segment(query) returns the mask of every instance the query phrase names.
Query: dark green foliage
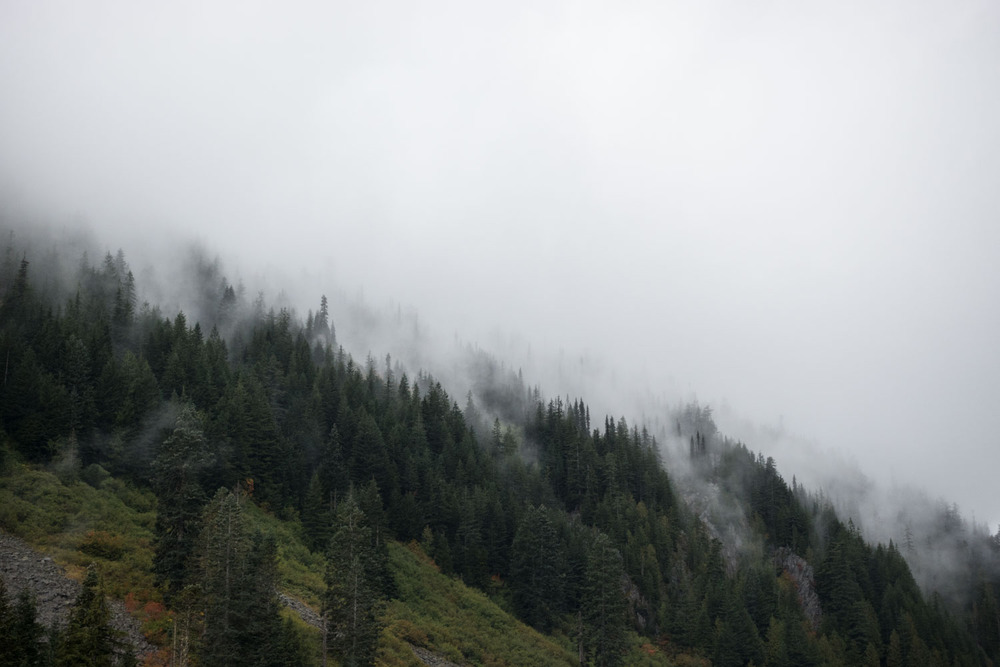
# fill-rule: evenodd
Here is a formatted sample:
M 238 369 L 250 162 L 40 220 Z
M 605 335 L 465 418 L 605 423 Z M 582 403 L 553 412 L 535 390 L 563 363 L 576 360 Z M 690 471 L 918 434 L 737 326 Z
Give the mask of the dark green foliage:
M 154 487 L 158 501 L 154 569 L 158 581 L 165 585 L 170 595 L 176 594 L 187 584 L 191 574 L 188 568 L 201 528 L 201 515 L 206 498 L 201 481 L 209 461 L 208 444 L 203 432 L 200 418 L 191 405 L 184 405 L 177 416 L 172 433 L 162 444 L 153 465 Z
M 40 643 L 44 635 L 44 628 L 37 623 L 35 603 L 28 591 L 24 590 L 18 595 L 16 602 L 12 605 L 8 597 L 6 587 L 1 577 L 0 579 L 0 667 L 32 667 L 46 664 L 44 646 Z
M 585 575 L 582 608 L 586 651 L 595 666 L 619 665 L 623 663 L 627 622 L 625 615 L 627 606 L 623 586 L 623 576 L 621 556 L 606 534 L 597 532 L 588 551 Z
M 543 506 L 536 508 L 530 506 L 522 517 L 514 537 L 511 552 L 510 586 L 514 611 L 523 621 L 544 632 L 550 629 L 562 607 L 563 583 L 560 576 L 563 558 L 559 541 L 547 508 Z
M 242 504 L 250 501 L 242 494 L 220 489 L 205 509 L 198 553 L 198 580 L 204 621 L 198 654 L 204 664 L 219 665 L 253 665 L 257 666 L 284 665 L 289 651 L 293 654 L 301 651 L 294 633 L 281 623 L 277 593 L 277 547 L 273 538 L 249 530 L 243 517 Z
M 318 471 L 311 478 L 303 503 L 301 515 L 303 525 L 310 548 L 316 551 L 324 551 L 332 533 L 331 529 L 333 518 L 330 507 L 333 503 L 328 503 L 324 495 Z
M 595 664 L 620 661 L 626 629 L 724 664 L 806 665 L 881 660 L 887 664 L 1000 662 L 998 546 L 981 554 L 968 576 L 979 584 L 970 599 L 953 605 L 925 599 L 895 545 L 869 547 L 855 530 L 781 478 L 773 461 L 719 435 L 709 407 L 689 404 L 670 417 L 671 432 L 689 451 L 694 469 L 712 482 L 748 528 L 751 549 L 734 556 L 705 524 L 678 500 L 653 436 L 622 418 L 591 421 L 590 409 L 581 399 L 546 400 L 515 371 L 476 351 L 468 353 L 473 385 L 463 411 L 427 373 L 408 376 L 389 359 L 356 364 L 336 343 L 327 300 L 302 324 L 287 310 L 267 310 L 262 297 L 251 307 L 204 257 L 190 264 L 200 288 L 191 297 L 201 321 L 136 303 L 137 286 L 122 252 L 94 267 L 85 259 L 70 286 L 38 288 L 29 258 L 9 253 L 0 276 L 0 443 L 8 466 L 19 460 L 54 466 L 68 483 L 80 478 L 99 487 L 108 473 L 154 487 L 158 498 L 154 568 L 168 600 L 204 664 L 224 664 L 238 653 L 253 665 L 295 654 L 294 632 L 278 623 L 272 596 L 274 543 L 242 528 L 223 540 L 219 522 L 238 516 L 239 503 L 254 502 L 282 519 L 299 520 L 313 550 L 330 552 L 328 609 L 340 624 L 329 645 L 360 662 L 370 661 L 381 600 L 396 590 L 384 556 L 388 539 L 419 539 L 442 571 L 491 592 L 535 627 L 579 635 Z M 824 616 L 818 629 L 804 616 L 792 577 L 775 568 L 774 548 L 810 559 Z M 343 615 L 352 579 L 362 612 L 351 620 Z M 220 487 L 246 489 L 246 497 L 222 494 L 206 513 L 205 501 Z M 241 590 L 261 594 L 260 610 L 249 608 Z
M 712 665 L 723 667 L 741 667 L 752 661 L 756 664 L 762 664 L 764 652 L 756 628 L 746 608 L 734 594 L 730 599 L 723 617 L 716 621 L 715 651 Z
M 995 662 L 1000 663 L 1000 608 L 997 601 L 997 588 L 989 582 L 982 582 L 977 588 L 975 601 L 972 610 L 975 638 L 986 655 Z
M 722 453 L 719 465 L 714 471 L 714 477 L 720 480 L 725 488 L 746 501 L 748 514 L 761 522 L 765 532 L 764 538 L 774 547 L 788 547 L 797 553 L 804 553 L 810 543 L 812 528 L 811 519 L 777 471 L 773 458 L 764 459 L 761 454 L 756 457 L 741 443 L 735 444 L 727 442 L 721 447 Z
M 373 532 L 364 513 L 359 506 L 352 493 L 338 506 L 336 530 L 330 542 L 326 577 L 327 591 L 324 606 L 328 627 L 327 649 L 345 665 L 370 665 L 374 663 L 376 645 L 382 625 L 380 618 L 385 600 L 379 589 L 383 577 L 379 569 L 380 563 L 384 569 L 384 560 L 377 558 L 373 546 Z
M 84 580 L 82 589 L 73 606 L 68 626 L 62 635 L 56 652 L 56 667 L 112 667 L 117 664 L 116 652 L 120 650 L 120 640 L 116 632 L 109 625 L 110 613 L 104 598 L 103 587 L 96 571 L 90 567 Z

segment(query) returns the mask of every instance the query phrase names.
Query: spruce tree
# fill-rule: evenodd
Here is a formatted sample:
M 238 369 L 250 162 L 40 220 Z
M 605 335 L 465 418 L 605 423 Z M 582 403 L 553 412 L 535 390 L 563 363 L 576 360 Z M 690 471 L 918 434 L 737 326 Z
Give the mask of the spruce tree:
M 327 641 L 328 650 L 345 666 L 373 665 L 378 638 L 382 625 L 380 617 L 385 602 L 377 590 L 378 582 L 372 580 L 367 564 L 373 560 L 371 531 L 354 496 L 351 492 L 338 508 L 336 530 L 330 542 L 326 575 L 327 590 L 324 607 L 327 618 L 329 635 Z
M 313 473 L 303 501 L 301 518 L 308 544 L 313 551 L 324 551 L 330 536 L 330 528 L 332 521 L 329 505 L 325 501 L 318 471 Z
M 587 560 L 583 601 L 583 616 L 584 630 L 587 637 L 586 645 L 594 666 L 607 667 L 622 664 L 626 645 L 627 603 L 623 587 L 623 574 L 622 557 L 606 534 L 598 532 L 590 547 Z
M 2 577 L 0 577 L 0 666 L 6 667 L 20 664 L 18 653 L 20 643 L 16 631 L 17 620 L 14 608 L 10 604 L 5 583 Z
M 109 625 L 111 616 L 105 600 L 102 583 L 95 569 L 92 565 L 88 570 L 80 592 L 72 608 L 68 626 L 63 634 L 56 652 L 56 667 L 115 667 L 116 663 L 115 655 L 120 649 L 120 642 L 116 632 Z
M 153 465 L 154 487 L 158 500 L 158 508 L 155 529 L 154 571 L 159 582 L 166 585 L 168 597 L 179 593 L 187 583 L 190 575 L 188 568 L 200 532 L 201 514 L 206 498 L 199 480 L 208 463 L 207 444 L 198 415 L 190 404 L 181 408 L 172 433 L 162 444 Z
M 199 656 L 207 663 L 221 666 L 238 664 L 241 657 L 241 633 L 245 628 L 247 611 L 239 594 L 246 585 L 246 569 L 250 546 L 239 497 L 221 488 L 213 500 L 206 506 L 202 519 L 203 528 L 200 535 L 198 572 L 203 600 L 204 619 L 203 646 Z
M 283 629 L 277 592 L 277 546 L 274 539 L 259 532 L 252 532 L 245 518 L 243 505 L 249 501 L 243 493 L 220 489 L 205 509 L 199 547 L 199 590 L 204 622 L 198 656 L 203 664 L 226 666 L 248 665 L 264 666 L 285 664 L 285 651 L 301 652 L 294 645 L 298 640 L 296 634 L 288 635 Z
M 19 593 L 16 604 L 13 609 L 13 637 L 15 645 L 15 654 L 20 661 L 13 663 L 24 667 L 28 667 L 44 664 L 41 640 L 45 633 L 44 627 L 36 621 L 37 610 L 34 598 L 25 588 Z
M 559 544 L 555 530 L 546 508 L 542 506 L 537 508 L 529 507 L 521 521 L 515 534 L 511 550 L 510 586 L 514 611 L 524 622 L 546 632 L 551 626 L 560 607 L 563 592 L 560 577 L 560 559 Z

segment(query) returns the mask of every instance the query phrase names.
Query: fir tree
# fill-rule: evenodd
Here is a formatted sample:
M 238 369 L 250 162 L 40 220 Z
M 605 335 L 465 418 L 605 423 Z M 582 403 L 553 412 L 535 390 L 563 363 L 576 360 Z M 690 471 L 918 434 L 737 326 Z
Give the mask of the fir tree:
M 105 601 L 102 582 L 92 565 L 88 570 L 80 592 L 72 609 L 68 626 L 62 636 L 56 654 L 56 667 L 116 667 L 116 652 L 121 651 L 121 644 L 116 632 L 109 626 L 110 612 Z
M 535 508 L 529 507 L 518 527 L 511 548 L 511 568 L 510 585 L 514 611 L 524 622 L 543 631 L 550 628 L 561 605 L 563 592 L 560 577 L 560 561 L 559 544 L 554 527 L 545 506 Z
M 243 493 L 220 489 L 205 509 L 199 547 L 199 581 L 204 623 L 198 655 L 204 664 L 225 666 L 250 665 L 264 666 L 284 664 L 284 651 L 301 652 L 295 646 L 297 635 L 287 635 L 280 618 L 280 607 L 276 592 L 278 580 L 277 565 L 277 547 L 273 538 L 251 531 L 244 516 L 243 504 L 248 501 Z
M 339 506 L 337 516 L 337 529 L 330 543 L 326 575 L 327 590 L 324 607 L 328 625 L 327 649 L 344 665 L 359 666 L 373 664 L 378 638 L 382 625 L 380 617 L 385 602 L 377 590 L 378 582 L 372 580 L 367 564 L 372 560 L 371 531 L 352 493 Z
M 325 551 L 328 542 L 331 534 L 330 529 L 332 522 L 332 515 L 328 503 L 325 501 L 318 471 L 312 475 L 303 501 L 302 516 L 302 523 L 310 548 L 314 551 Z
M 181 408 L 172 433 L 162 444 L 153 465 L 154 485 L 158 500 L 158 508 L 155 530 L 156 534 L 154 560 L 154 571 L 159 582 L 166 585 L 168 595 L 175 595 L 185 586 L 189 578 L 189 562 L 195 547 L 200 529 L 202 509 L 206 499 L 199 479 L 208 464 L 207 443 L 201 427 L 201 421 L 191 404 Z
M 583 600 L 583 623 L 587 639 L 585 643 L 594 664 L 602 667 L 622 664 L 626 645 L 626 612 L 627 604 L 622 583 L 623 578 L 622 557 L 606 534 L 598 532 L 589 550 L 585 574 L 585 584 Z

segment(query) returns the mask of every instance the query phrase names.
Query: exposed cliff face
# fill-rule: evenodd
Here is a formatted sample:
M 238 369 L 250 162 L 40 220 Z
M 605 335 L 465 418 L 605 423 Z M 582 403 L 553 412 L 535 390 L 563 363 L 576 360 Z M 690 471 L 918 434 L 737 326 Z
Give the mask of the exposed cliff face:
M 80 591 L 80 584 L 66 576 L 65 571 L 49 557 L 36 551 L 20 539 L 0 531 L 0 574 L 6 585 L 11 598 L 16 597 L 23 590 L 27 590 L 34 596 L 37 607 L 37 620 L 47 628 L 53 624 L 62 629 L 66 626 L 72 606 Z M 140 630 L 138 622 L 129 614 L 121 601 L 109 599 L 108 605 L 112 615 L 111 625 L 131 644 L 136 655 L 142 656 L 153 651 L 154 647 L 146 641 Z
M 822 616 L 822 612 L 819 597 L 815 589 L 815 580 L 813 568 L 805 559 L 795 554 L 785 546 L 774 551 L 774 563 L 784 571 L 795 584 L 799 602 L 806 616 L 814 629 L 818 629 Z
M 688 507 L 692 510 L 706 528 L 709 534 L 722 545 L 722 552 L 728 576 L 735 576 L 739 566 L 740 554 L 752 540 L 750 525 L 743 510 L 730 498 L 724 498 L 717 483 L 696 480 L 689 483 L 688 488 L 682 488 L 681 496 Z

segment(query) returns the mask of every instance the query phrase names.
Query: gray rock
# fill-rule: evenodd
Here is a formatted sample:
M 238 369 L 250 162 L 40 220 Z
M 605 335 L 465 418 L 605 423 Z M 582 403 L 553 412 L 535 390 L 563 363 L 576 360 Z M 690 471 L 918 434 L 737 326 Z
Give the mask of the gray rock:
M 4 580 L 11 598 L 18 596 L 22 590 L 28 590 L 36 600 L 38 622 L 47 628 L 53 624 L 62 629 L 67 625 L 72 605 L 80 591 L 80 584 L 66 577 L 65 572 L 50 557 L 42 556 L 21 539 L 0 531 L 0 577 Z M 112 615 L 111 626 L 119 631 L 140 658 L 154 651 L 155 647 L 147 642 L 140 629 L 138 621 L 129 614 L 120 600 L 108 599 L 108 605 Z

